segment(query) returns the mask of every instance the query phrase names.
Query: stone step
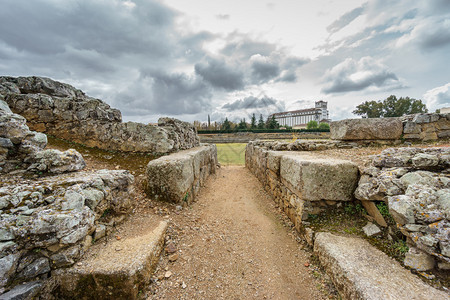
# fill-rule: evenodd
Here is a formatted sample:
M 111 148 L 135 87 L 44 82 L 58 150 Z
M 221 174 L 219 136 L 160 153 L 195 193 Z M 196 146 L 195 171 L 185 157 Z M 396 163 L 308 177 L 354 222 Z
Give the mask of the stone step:
M 165 234 L 168 224 L 166 221 L 161 221 L 152 229 L 150 227 L 146 234 L 115 240 L 105 245 L 94 245 L 89 251 L 89 255 L 70 269 L 57 271 L 56 277 L 59 285 L 55 293 L 58 298 L 65 299 L 136 299 L 139 293 L 150 281 L 151 276 L 158 261 L 163 247 Z
M 399 263 L 371 245 L 366 241 L 359 238 L 338 236 L 334 234 L 324 232 L 316 233 L 314 248 L 314 252 L 318 256 L 321 263 L 331 277 L 336 287 L 341 295 L 344 299 L 386 299 L 400 300 L 403 299 L 431 299 L 435 300 L 444 299 L 450 299 L 450 294 L 436 289 L 426 284 L 415 275 L 401 266 Z

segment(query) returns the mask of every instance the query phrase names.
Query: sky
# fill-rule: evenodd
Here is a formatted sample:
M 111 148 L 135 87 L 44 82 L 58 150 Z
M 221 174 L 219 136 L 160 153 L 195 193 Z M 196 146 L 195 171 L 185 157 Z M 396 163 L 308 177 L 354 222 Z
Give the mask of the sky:
M 191 122 L 195 120 L 206 121 L 209 114 L 212 121 L 248 119 L 254 113 L 266 117 L 272 113 L 313 107 L 316 100 L 327 100 L 331 119 L 357 118 L 352 112 L 363 101 L 382 100 L 391 95 L 421 99 L 431 111 L 450 106 L 450 0 L 368 0 L 278 0 L 273 2 L 257 0 L 63 0 L 1 0 L 0 21 L 0 75 L 17 76 L 44 76 L 73 85 L 90 96 L 101 99 L 110 105 L 121 110 L 124 121 L 156 122 L 159 117 L 168 116 Z

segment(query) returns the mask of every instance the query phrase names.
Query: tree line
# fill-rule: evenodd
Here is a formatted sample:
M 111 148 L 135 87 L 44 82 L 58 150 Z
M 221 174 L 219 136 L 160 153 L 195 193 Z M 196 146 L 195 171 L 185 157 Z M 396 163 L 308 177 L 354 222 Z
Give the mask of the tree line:
M 420 99 L 416 99 L 408 97 L 402 97 L 398 98 L 394 95 L 392 95 L 387 98 L 383 100 L 374 101 L 366 101 L 357 106 L 355 110 L 351 113 L 362 116 L 364 118 L 396 117 L 399 117 L 404 115 L 420 113 L 427 113 L 428 111 L 425 104 Z

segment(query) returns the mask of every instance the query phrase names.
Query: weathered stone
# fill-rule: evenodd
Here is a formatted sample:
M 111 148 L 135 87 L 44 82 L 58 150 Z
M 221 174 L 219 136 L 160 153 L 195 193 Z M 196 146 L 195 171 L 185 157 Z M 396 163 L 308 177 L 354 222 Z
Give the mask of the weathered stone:
M 439 158 L 437 156 L 423 153 L 418 153 L 420 154 L 416 154 L 412 159 L 412 162 L 413 166 L 419 168 L 428 167 L 432 167 L 437 166 L 439 162 Z
M 79 193 L 75 191 L 71 190 L 69 190 L 65 193 L 63 202 L 61 204 L 61 209 L 64 210 L 72 210 L 77 209 L 79 210 L 83 208 L 85 201 L 84 197 Z
M 215 168 L 217 161 L 217 151 L 215 145 L 204 145 L 204 146 L 182 151 L 150 161 L 146 169 L 147 178 L 146 193 L 150 196 L 160 200 L 178 203 L 191 201 L 197 192 L 196 186 L 200 185 L 208 175 L 215 172 Z
M 37 296 L 41 289 L 43 285 L 41 281 L 32 281 L 34 282 L 29 282 L 19 285 L 16 286 L 12 289 L 6 293 L 0 295 L 0 300 L 19 300 L 34 299 L 35 296 Z
M 86 165 L 84 160 L 80 153 L 73 149 L 70 149 L 63 152 L 55 149 L 48 149 L 36 153 L 31 157 L 27 159 L 33 163 L 29 168 L 29 170 L 34 171 L 38 171 L 47 172 L 55 174 L 59 174 L 67 172 L 78 171 L 83 169 Z
M 388 198 L 389 208 L 390 213 L 398 224 L 402 225 L 410 223 L 411 224 L 415 222 L 414 213 L 414 205 L 411 200 L 411 198 L 405 195 L 401 195 Z
M 437 202 L 438 204 L 445 213 L 446 211 L 448 215 L 449 214 L 447 217 L 450 217 L 450 193 L 450 189 L 443 189 L 436 192 L 435 195 L 437 198 Z
M 20 255 L 19 253 L 14 253 L 16 254 L 11 254 L 0 258 L 0 288 L 5 286 L 8 282 L 11 276 L 14 274 Z
M 100 239 L 106 235 L 106 226 L 101 224 L 98 224 L 96 227 L 95 234 L 94 236 L 95 240 L 96 240 Z
M 433 257 L 416 248 L 413 247 L 409 249 L 409 251 L 405 254 L 405 258 L 404 262 L 405 266 L 409 267 L 418 271 L 428 271 L 434 268 L 435 264 L 435 261 Z
M 0 228 L 0 241 L 6 241 L 13 240 L 15 237 L 13 233 L 9 230 L 2 228 Z
M 321 263 L 330 275 L 335 285 L 343 299 L 435 299 L 447 299 L 448 295 L 444 292 L 431 287 L 405 269 L 396 261 L 372 246 L 366 241 L 362 239 L 350 237 L 344 237 L 322 232 L 316 234 L 314 249 L 315 254 L 318 256 Z
M 81 246 L 80 245 L 76 245 L 52 255 L 50 258 L 52 264 L 52 268 L 56 268 L 67 267 L 73 265 L 75 262 L 80 256 L 81 255 L 80 250 Z
M 408 134 L 417 134 L 421 132 L 421 127 L 416 122 L 408 121 L 404 123 L 404 126 L 403 133 Z
M 90 189 L 86 189 L 82 190 L 82 193 L 85 199 L 85 202 L 87 206 L 93 210 L 97 207 L 98 203 L 100 203 L 104 198 L 104 193 L 101 191 L 97 189 L 96 189 L 88 188 Z
M 366 210 L 369 215 L 374 218 L 374 219 L 377 223 L 379 225 L 383 227 L 387 227 L 387 224 L 383 217 L 376 206 L 374 202 L 370 201 L 366 201 L 362 200 L 361 202 L 363 206 Z
M 47 258 L 42 257 L 37 259 L 30 264 L 27 265 L 17 276 L 20 278 L 26 279 L 30 279 L 34 278 L 39 275 L 42 274 L 46 273 L 50 271 L 50 267 L 49 262 Z
M 0 111 L 4 111 L 2 112 L 9 114 L 13 114 L 13 113 L 9 107 L 9 106 L 4 100 L 3 96 L 0 95 L 1 96 L 0 101 Z
M 403 132 L 403 124 L 399 118 L 370 118 L 366 119 L 348 119 L 339 121 L 331 122 L 330 127 L 332 139 L 341 140 L 396 140 L 400 138 Z
M 381 233 L 381 230 L 374 224 L 369 222 L 367 225 L 362 228 L 364 233 L 369 237 L 377 235 Z
M 158 226 L 148 234 L 124 240 L 112 242 L 95 257 L 83 260 L 80 264 L 65 270 L 59 270 L 55 272 L 60 285 L 58 292 L 59 298 L 100 299 L 136 299 L 140 290 L 144 288 L 149 283 L 153 269 L 158 260 L 163 246 L 165 233 L 167 226 L 167 222 L 161 222 Z M 116 247 L 120 245 L 122 251 L 116 251 Z M 90 250 L 95 251 L 96 244 Z M 78 288 L 80 284 L 83 284 L 84 288 Z M 126 257 L 121 253 L 127 253 Z
M 0 147 L 2 147 L 8 149 L 13 149 L 14 147 L 14 145 L 9 138 L 6 138 L 0 137 Z
M 415 172 L 411 172 L 406 174 L 400 178 L 400 179 L 406 188 L 410 185 L 418 185 L 416 184 L 425 185 L 437 186 L 438 182 L 436 178 L 434 178 L 433 173 L 425 171 L 417 171 Z
M 288 153 L 281 158 L 280 167 L 280 174 L 282 182 L 288 185 L 289 188 L 303 200 L 315 201 L 322 200 L 329 200 L 348 201 L 353 199 L 353 193 L 357 185 L 359 173 L 357 166 L 353 163 L 349 161 L 330 159 L 315 158 L 311 156 L 294 153 Z

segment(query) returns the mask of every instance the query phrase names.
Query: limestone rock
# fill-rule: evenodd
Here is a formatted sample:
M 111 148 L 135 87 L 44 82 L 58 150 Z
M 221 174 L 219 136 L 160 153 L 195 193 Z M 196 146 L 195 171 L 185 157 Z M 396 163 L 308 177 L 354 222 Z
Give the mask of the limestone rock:
M 107 245 L 106 248 L 99 252 L 97 256 L 85 259 L 80 263 L 71 268 L 64 270 L 58 270 L 55 272 L 59 282 L 59 288 L 56 294 L 59 299 L 71 298 L 84 299 L 137 299 L 139 291 L 148 285 L 154 266 L 158 261 L 163 246 L 165 233 L 167 228 L 167 222 L 162 221 L 151 231 L 145 235 L 114 242 Z M 119 252 L 115 250 L 119 242 L 122 250 Z M 78 288 L 81 282 L 85 288 Z M 96 244 L 90 250 L 95 251 Z M 125 257 L 122 253 L 128 253 Z
M 6 293 L 0 295 L 0 300 L 17 300 L 34 299 L 35 296 L 37 296 L 43 285 L 41 281 L 32 281 L 34 282 L 29 282 L 19 285 L 16 286 L 12 289 Z
M 32 162 L 32 165 L 27 169 L 35 172 L 46 172 L 50 173 L 57 174 L 82 170 L 86 165 L 85 161 L 79 152 L 73 149 L 70 149 L 63 152 L 55 149 L 49 149 L 38 152 L 31 156 L 27 158 L 26 162 Z
M 372 246 L 366 241 L 359 238 L 338 236 L 330 233 L 321 232 L 316 234 L 314 250 L 320 261 L 331 277 L 342 298 L 349 299 L 447 299 L 449 295 L 444 292 L 431 287 L 423 282 L 409 271 L 405 269 L 396 261 Z
M 404 262 L 405 266 L 409 267 L 418 271 L 428 271 L 434 268 L 435 264 L 435 261 L 433 257 L 416 248 L 413 247 L 409 249 L 409 251 L 405 254 L 405 258 Z
M 210 173 L 214 173 L 217 162 L 217 151 L 215 145 L 202 145 L 204 146 L 182 151 L 150 161 L 146 169 L 147 179 L 146 193 L 158 200 L 168 201 L 176 203 L 187 202 L 191 201 L 196 193 L 198 192 L 198 188 Z
M 363 232 L 369 237 L 377 235 L 381 233 L 381 230 L 374 224 L 369 222 L 366 226 L 363 227 Z
M 398 196 L 388 197 L 389 211 L 392 216 L 396 222 L 402 225 L 407 224 L 412 224 L 415 222 L 414 213 L 414 206 L 411 198 L 405 195 L 400 195 Z
M 403 124 L 399 118 L 370 118 L 366 119 L 348 119 L 339 121 L 331 122 L 330 126 L 331 138 L 337 140 L 396 140 L 401 137 L 403 130 Z
M 349 161 L 331 159 L 319 159 L 306 155 L 295 153 L 289 153 L 282 156 L 280 164 L 280 174 L 282 182 L 286 184 L 300 199 L 312 201 L 325 200 L 349 201 L 353 199 L 353 193 L 357 185 L 359 173 L 357 165 Z

